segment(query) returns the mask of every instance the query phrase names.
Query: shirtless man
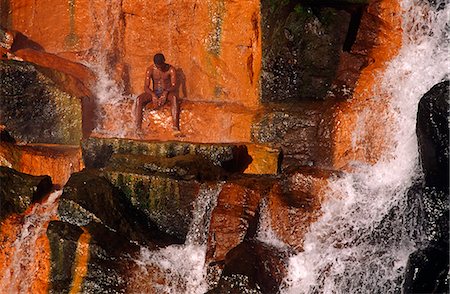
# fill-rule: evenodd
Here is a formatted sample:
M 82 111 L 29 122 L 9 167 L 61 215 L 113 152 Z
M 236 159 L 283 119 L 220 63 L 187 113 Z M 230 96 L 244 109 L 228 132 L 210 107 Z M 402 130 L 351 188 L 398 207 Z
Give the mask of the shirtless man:
M 154 56 L 154 64 L 147 68 L 144 89 L 145 92 L 136 98 L 135 111 L 136 126 L 138 131 L 141 131 L 142 115 L 143 108 L 147 103 L 152 102 L 153 110 L 161 107 L 169 100 L 171 104 L 171 112 L 173 124 L 173 129 L 176 135 L 180 133 L 179 124 L 179 111 L 178 98 L 175 92 L 177 80 L 176 79 L 176 71 L 174 67 L 166 63 L 164 55 L 159 53 Z M 150 80 L 152 83 L 152 90 L 150 87 Z

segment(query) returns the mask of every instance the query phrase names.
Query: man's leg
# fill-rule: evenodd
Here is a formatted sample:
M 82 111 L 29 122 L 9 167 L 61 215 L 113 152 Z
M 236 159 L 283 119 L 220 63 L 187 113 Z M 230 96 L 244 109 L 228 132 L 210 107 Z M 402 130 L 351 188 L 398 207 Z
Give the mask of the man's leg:
M 171 104 L 171 112 L 173 124 L 173 129 L 178 131 L 180 130 L 179 123 L 179 115 L 180 111 L 179 107 L 178 98 L 174 93 L 169 93 L 168 98 Z
M 135 107 L 134 112 L 135 110 L 135 122 L 137 130 L 139 130 L 141 129 L 142 117 L 142 113 L 144 105 L 153 100 L 151 94 L 146 93 L 142 93 L 144 94 L 139 95 L 136 100 Z

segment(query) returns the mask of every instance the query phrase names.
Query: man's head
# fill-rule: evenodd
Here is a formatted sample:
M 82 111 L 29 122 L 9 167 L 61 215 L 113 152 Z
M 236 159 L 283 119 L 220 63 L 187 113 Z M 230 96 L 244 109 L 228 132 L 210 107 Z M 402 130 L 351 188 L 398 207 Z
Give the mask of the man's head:
M 154 64 L 159 68 L 163 66 L 165 63 L 165 58 L 163 54 L 159 53 L 157 53 L 156 55 L 155 53 L 153 60 L 154 60 Z

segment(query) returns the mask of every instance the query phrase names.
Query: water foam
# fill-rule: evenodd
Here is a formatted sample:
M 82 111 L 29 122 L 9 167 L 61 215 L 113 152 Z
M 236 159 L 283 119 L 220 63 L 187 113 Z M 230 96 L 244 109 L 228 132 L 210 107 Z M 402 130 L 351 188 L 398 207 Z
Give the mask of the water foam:
M 370 166 L 357 163 L 353 172 L 329 183 L 333 195 L 329 195 L 322 208 L 322 217 L 311 226 L 309 233 L 305 236 L 304 251 L 291 258 L 289 264 L 289 273 L 280 292 L 286 293 L 400 293 L 404 271 L 409 254 L 415 250 L 415 241 L 411 233 L 418 230 L 414 227 L 417 223 L 418 208 L 408 209 L 406 191 L 421 174 L 418 162 L 418 149 L 415 129 L 418 100 L 434 85 L 450 74 L 449 33 L 449 4 L 445 9 L 438 11 L 423 2 L 404 0 L 401 5 L 405 13 L 403 17 L 403 44 L 398 55 L 390 64 L 380 79 L 379 90 L 381 95 L 389 95 L 392 99 L 389 111 L 394 119 L 391 136 L 394 143 L 378 163 Z M 355 133 L 354 138 L 362 137 Z
M 36 255 L 44 249 L 36 247 L 38 238 L 45 236 L 49 221 L 56 217 L 57 204 L 57 200 L 62 193 L 62 190 L 52 192 L 49 196 L 43 203 L 36 203 L 30 212 L 25 215 L 20 233 L 12 245 L 14 251 L 11 259 L 11 263 L 0 272 L 0 287 L 4 293 L 30 293 L 33 291 L 32 284 L 37 278 L 37 276 L 41 270 L 40 263 Z
M 221 189 L 222 183 L 214 185 L 203 184 L 193 208 L 193 216 L 186 239 L 185 245 L 173 245 L 154 251 L 144 247 L 141 250 L 141 257 L 136 261 L 140 269 L 137 275 L 144 276 L 155 272 L 154 268 L 163 275 L 164 283 L 158 284 L 151 279 L 147 279 L 148 285 L 139 285 L 143 290 L 152 292 L 151 289 L 158 293 L 189 294 L 201 294 L 206 292 L 208 287 L 206 277 L 207 276 L 205 263 L 206 253 L 206 245 L 211 215 L 213 210 L 217 204 L 217 199 Z

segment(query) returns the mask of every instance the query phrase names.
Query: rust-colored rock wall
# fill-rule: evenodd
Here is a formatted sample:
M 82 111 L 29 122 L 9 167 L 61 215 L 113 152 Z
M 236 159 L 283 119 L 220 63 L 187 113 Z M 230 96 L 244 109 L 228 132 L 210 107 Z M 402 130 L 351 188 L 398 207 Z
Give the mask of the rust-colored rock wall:
M 19 146 L 8 143 L 0 143 L 0 165 L 7 166 L 15 169 L 21 172 L 37 176 L 42 175 L 48 175 L 52 178 L 52 182 L 57 185 L 64 185 L 72 173 L 79 171 L 84 168 L 84 164 L 82 160 L 81 148 L 77 147 L 59 146 Z
M 1 18 L 3 25 L 20 32 L 43 47 L 44 51 L 57 54 L 73 60 L 98 60 L 98 55 L 106 55 L 107 66 L 119 71 L 115 76 L 120 79 L 129 77 L 129 85 L 133 94 L 142 92 L 146 67 L 152 62 L 153 55 L 158 52 L 163 52 L 166 56 L 167 61 L 176 67 L 185 79 L 186 90 L 183 96 L 193 100 L 240 103 L 250 107 L 258 104 L 261 55 L 259 0 L 236 1 L 214 0 L 203 1 L 193 0 L 173 1 L 159 0 L 153 1 L 131 0 L 105 2 L 81 0 L 57 1 L 44 0 L 40 1 L 19 0 L 21 1 L 3 1 L 1 5 L 11 13 Z
M 374 87 L 380 80 L 380 75 L 390 60 L 397 54 L 402 42 L 401 17 L 401 9 L 398 1 L 376 0 L 371 2 L 363 15 L 356 42 L 352 49 L 357 54 L 367 55 L 370 64 L 362 70 L 351 100 L 340 103 L 336 109 L 334 116 L 333 149 L 333 165 L 337 168 L 344 167 L 350 160 L 360 160 L 373 163 L 378 159 L 389 143 L 385 141 L 390 118 L 386 116 L 386 111 L 390 98 L 387 94 L 374 98 Z M 353 133 L 359 129 L 365 129 L 364 137 L 358 137 Z

